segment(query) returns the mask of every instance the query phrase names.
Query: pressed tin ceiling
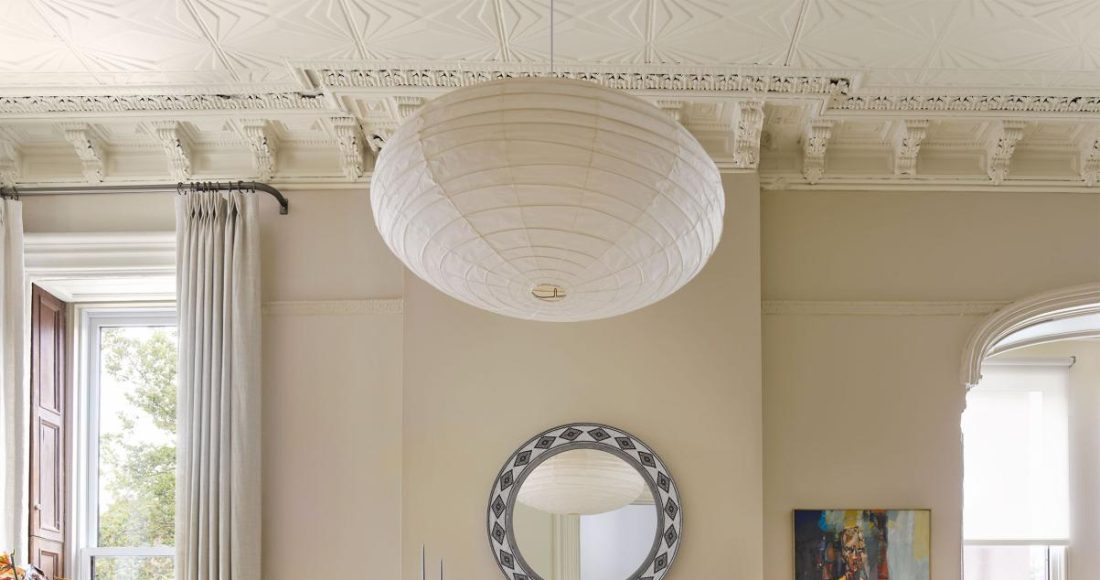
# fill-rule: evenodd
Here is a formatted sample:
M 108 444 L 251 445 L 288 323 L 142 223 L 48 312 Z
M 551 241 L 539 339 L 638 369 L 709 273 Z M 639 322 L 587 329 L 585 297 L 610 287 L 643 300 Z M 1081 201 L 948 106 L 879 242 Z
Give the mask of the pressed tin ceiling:
M 1100 2 L 1088 0 L 556 0 L 556 61 L 558 74 L 595 81 L 646 96 L 695 133 L 725 171 L 760 171 L 767 186 L 929 185 L 1042 184 L 1077 188 L 1100 182 L 1100 65 Z M 257 177 L 284 182 L 364 181 L 372 166 L 371 149 L 380 146 L 396 125 L 424 101 L 451 88 L 502 76 L 547 74 L 550 0 L 5 0 L 0 1 L 0 182 L 124 182 Z
M 1100 3 L 1086 0 L 561 0 L 557 1 L 556 59 L 563 63 L 606 64 L 752 65 L 801 69 L 845 69 L 862 73 L 864 87 L 954 86 L 1003 88 L 1100 88 Z M 548 60 L 548 0 L 116 0 L 6 0 L 0 4 L 0 65 L 4 87 L 83 84 L 202 85 L 296 84 L 293 62 L 346 60 L 503 62 L 542 64 Z

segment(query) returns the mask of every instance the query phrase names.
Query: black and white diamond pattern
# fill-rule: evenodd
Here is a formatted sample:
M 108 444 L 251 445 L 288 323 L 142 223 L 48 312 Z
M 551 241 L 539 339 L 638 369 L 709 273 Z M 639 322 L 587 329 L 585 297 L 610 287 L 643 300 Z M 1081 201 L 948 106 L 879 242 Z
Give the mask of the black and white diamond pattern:
M 665 542 L 668 547 L 671 547 L 679 538 L 678 534 L 674 525 L 670 525 L 667 529 L 664 535 Z
M 665 505 L 665 512 L 669 517 L 671 519 L 675 519 L 677 514 L 678 514 L 679 508 L 676 502 L 670 497 L 667 501 Z
M 602 441 L 609 438 L 611 436 L 602 428 L 597 428 L 589 431 L 588 433 L 594 440 L 598 441 Z
M 583 433 L 583 432 L 578 429 L 570 427 L 561 433 L 560 437 L 569 441 L 573 441 Z
M 615 439 L 621 449 L 625 451 L 630 450 L 634 450 L 636 448 L 632 440 L 628 437 L 616 437 Z
M 668 552 L 660 554 L 655 560 L 654 563 L 654 572 L 660 572 L 666 570 L 669 563 Z
M 530 569 L 515 544 L 514 533 L 509 528 L 511 521 L 510 513 L 520 481 L 543 460 L 555 454 L 574 448 L 603 448 L 625 458 L 637 468 L 657 494 L 657 505 L 661 507 L 655 555 L 635 576 L 641 580 L 662 580 L 666 575 L 678 551 L 683 523 L 683 515 L 677 488 L 666 467 L 649 447 L 628 433 L 605 425 L 579 423 L 560 426 L 542 433 L 530 440 L 510 457 L 495 480 L 488 512 L 488 528 L 493 555 L 507 580 L 538 580 L 539 576 Z

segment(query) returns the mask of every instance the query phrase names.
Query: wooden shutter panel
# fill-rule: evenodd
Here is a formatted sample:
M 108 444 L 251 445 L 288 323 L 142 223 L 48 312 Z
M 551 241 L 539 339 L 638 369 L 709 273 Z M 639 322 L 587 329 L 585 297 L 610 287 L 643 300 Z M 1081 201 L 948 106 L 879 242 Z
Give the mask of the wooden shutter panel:
M 32 289 L 30 382 L 31 390 L 30 492 L 30 519 L 29 540 L 30 562 L 45 571 L 51 579 L 64 574 L 64 543 L 66 534 L 67 476 L 69 457 L 66 432 L 70 382 L 66 370 L 66 355 L 68 328 L 66 322 L 66 303 L 33 285 Z

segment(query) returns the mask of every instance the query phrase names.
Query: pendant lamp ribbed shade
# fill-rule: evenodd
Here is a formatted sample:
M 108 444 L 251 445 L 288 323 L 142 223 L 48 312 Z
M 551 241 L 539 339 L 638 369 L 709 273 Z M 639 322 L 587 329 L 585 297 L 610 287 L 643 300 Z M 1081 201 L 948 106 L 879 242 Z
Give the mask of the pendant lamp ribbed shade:
M 655 303 L 680 288 L 699 272 L 719 242 L 724 210 L 724 195 L 717 167 L 692 135 L 658 108 L 634 96 L 583 81 L 541 78 L 499 80 L 456 90 L 425 104 L 399 127 L 380 153 L 370 186 L 375 221 L 386 243 L 411 271 L 441 291 L 474 306 L 508 316 L 549 321 L 579 321 L 616 316 Z
M 565 452 L 550 458 L 536 468 L 523 483 L 518 492 L 517 501 L 546 513 L 563 514 L 593 515 L 617 510 L 638 500 L 646 490 L 646 485 L 640 474 L 626 462 L 607 452 L 591 449 L 579 449 Z

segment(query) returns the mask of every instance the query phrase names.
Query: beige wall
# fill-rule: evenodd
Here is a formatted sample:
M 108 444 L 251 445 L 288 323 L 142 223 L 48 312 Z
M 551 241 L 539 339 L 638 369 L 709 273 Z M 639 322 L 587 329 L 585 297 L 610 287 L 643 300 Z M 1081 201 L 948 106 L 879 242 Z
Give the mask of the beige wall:
M 375 232 L 366 191 L 330 190 L 315 192 L 290 192 L 292 213 L 280 217 L 272 200 L 261 199 L 264 301 L 295 301 L 295 312 L 271 313 L 264 316 L 263 356 L 264 394 L 264 580 L 289 580 L 303 577 L 392 579 L 400 576 L 401 482 L 401 357 L 403 322 L 400 312 L 326 312 L 332 301 L 398 297 L 403 291 L 402 269 Z M 174 230 L 173 195 L 129 195 L 24 198 L 26 232 L 168 231 Z
M 571 324 L 534 323 L 499 317 L 456 302 L 412 277 L 406 279 L 404 426 L 404 579 L 413 580 L 419 546 L 426 543 L 432 558 L 444 557 L 453 578 L 486 579 L 500 577 L 486 542 L 485 513 L 490 487 L 502 463 L 526 439 L 544 429 L 570 421 L 599 421 L 626 429 L 656 448 L 680 485 L 685 511 L 684 544 L 669 578 L 761 578 L 761 431 L 758 189 L 755 175 L 727 176 L 727 226 L 720 247 L 705 271 L 676 295 L 650 308 L 611 320 Z
M 796 508 L 863 507 L 930 507 L 933 511 L 933 577 L 939 580 L 958 580 L 961 568 L 961 414 L 966 398 L 957 374 L 963 343 L 981 318 L 976 316 L 916 316 L 903 312 L 890 316 L 771 314 L 764 319 L 765 545 L 766 579 L 785 580 L 793 577 L 791 511 Z M 1100 196 L 1067 194 L 969 193 L 956 192 L 856 193 L 826 192 L 765 192 L 762 197 L 763 281 L 765 299 L 818 301 L 1009 300 L 1046 290 L 1100 279 Z
M 375 235 L 365 191 L 292 192 L 292 215 L 281 218 L 263 201 L 264 297 L 269 301 L 359 300 L 406 295 L 405 314 L 293 314 L 265 317 L 265 578 L 298 578 L 307 568 L 327 576 L 378 578 L 414 578 L 419 545 L 446 558 L 455 578 L 492 578 L 498 575 L 486 545 L 483 514 L 492 478 L 514 447 L 538 430 L 571 420 L 596 420 L 624 427 L 656 447 L 679 481 L 686 508 L 685 541 L 671 578 L 790 579 L 791 572 L 790 512 L 797 507 L 928 506 L 933 512 L 934 578 L 958 579 L 961 511 L 961 455 L 959 418 L 965 396 L 956 376 L 962 344 L 980 317 L 768 315 L 761 340 L 760 285 L 769 300 L 1003 300 L 1100 278 L 1100 196 L 1062 194 L 765 192 L 761 201 L 754 176 L 726 176 L 729 203 L 724 241 L 707 269 L 681 292 L 651 308 L 613 320 L 568 325 L 528 323 L 484 313 L 449 299 L 404 272 Z M 171 196 L 27 198 L 24 216 L 28 232 L 166 230 L 173 228 Z

